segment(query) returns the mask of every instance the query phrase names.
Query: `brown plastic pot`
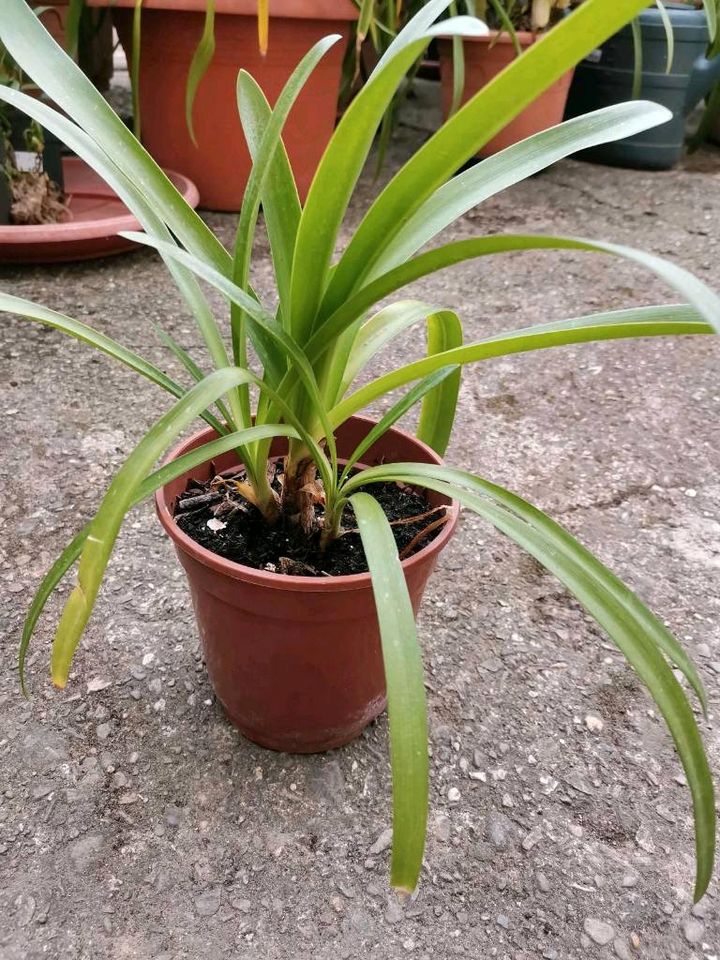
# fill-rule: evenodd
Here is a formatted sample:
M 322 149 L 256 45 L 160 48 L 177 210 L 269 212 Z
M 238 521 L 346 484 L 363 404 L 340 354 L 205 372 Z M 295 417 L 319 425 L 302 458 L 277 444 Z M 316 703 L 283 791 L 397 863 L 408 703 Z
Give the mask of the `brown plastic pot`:
M 173 518 L 174 503 L 190 478 L 207 480 L 210 466 L 205 463 L 156 492 L 156 508 L 161 523 L 172 539 L 188 580 L 209 675 L 218 697 L 231 720 L 247 738 L 265 747 L 288 752 L 309 753 L 328 750 L 352 741 L 386 706 L 386 695 L 379 632 L 369 574 L 319 578 L 286 576 L 242 566 L 227 560 L 197 544 L 178 527 Z M 430 544 L 402 563 L 414 610 L 419 608 L 425 586 L 439 554 L 454 533 L 459 513 L 458 503 L 449 504 L 450 519 Z M 365 463 L 406 461 L 440 463 L 440 459 L 430 448 L 400 430 L 391 430 L 365 454 Z M 337 431 L 338 456 L 348 456 L 373 425 L 370 419 L 355 416 Z M 169 456 L 170 461 L 214 438 L 213 430 L 206 429 L 183 442 Z M 214 473 L 238 465 L 234 452 L 215 459 Z M 278 457 L 286 451 L 286 441 L 276 441 L 270 454 Z M 433 493 L 428 498 L 433 505 L 450 502 Z
M 544 92 L 480 150 L 477 156 L 487 157 L 532 135 L 562 122 L 574 70 L 570 70 Z M 464 38 L 465 70 L 465 86 L 462 99 L 463 104 L 486 85 L 516 57 L 515 49 L 507 33 L 492 32 L 486 37 Z M 441 70 L 443 111 L 447 118 L 452 103 L 453 77 L 452 42 L 444 39 L 439 42 Z M 525 48 L 533 44 L 539 37 L 528 31 L 518 31 L 517 35 L 520 45 Z
M 335 32 L 348 39 L 349 24 L 359 13 L 351 0 L 274 0 L 270 5 L 271 16 L 268 53 L 263 57 L 258 48 L 256 0 L 219 0 L 216 4 L 214 57 L 198 88 L 193 113 L 197 147 L 192 140 L 185 121 L 185 96 L 189 66 L 203 29 L 206 0 L 143 0 L 139 88 L 142 140 L 158 163 L 182 170 L 199 186 L 202 206 L 214 210 L 238 211 L 251 165 L 238 114 L 235 83 L 241 67 L 255 78 L 272 104 L 303 55 L 321 38 Z M 339 41 L 323 57 L 291 110 L 283 135 L 301 195 L 304 199 L 324 149 L 334 129 L 345 42 Z M 112 6 L 114 20 L 122 46 L 130 60 L 134 0 L 89 0 L 91 6 Z

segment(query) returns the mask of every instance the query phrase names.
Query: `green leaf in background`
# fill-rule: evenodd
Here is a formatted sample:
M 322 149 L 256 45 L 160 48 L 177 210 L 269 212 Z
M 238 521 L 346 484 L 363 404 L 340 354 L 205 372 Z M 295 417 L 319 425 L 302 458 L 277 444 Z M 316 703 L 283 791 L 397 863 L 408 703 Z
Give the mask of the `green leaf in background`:
M 417 885 L 422 864 L 426 830 L 428 802 L 428 739 L 426 703 L 421 653 L 417 640 L 414 615 L 392 531 L 383 510 L 373 497 L 365 493 L 356 493 L 351 499 L 371 576 L 380 630 L 388 700 L 389 733 L 393 789 L 393 837 L 391 871 L 391 885 L 411 893 Z
M 199 86 L 213 59 L 215 51 L 215 31 L 214 27 L 215 15 L 215 0 L 206 0 L 205 15 L 202 36 L 193 54 L 189 69 L 186 87 L 185 112 L 186 122 L 193 144 L 197 147 L 197 143 L 193 121 L 193 107 Z

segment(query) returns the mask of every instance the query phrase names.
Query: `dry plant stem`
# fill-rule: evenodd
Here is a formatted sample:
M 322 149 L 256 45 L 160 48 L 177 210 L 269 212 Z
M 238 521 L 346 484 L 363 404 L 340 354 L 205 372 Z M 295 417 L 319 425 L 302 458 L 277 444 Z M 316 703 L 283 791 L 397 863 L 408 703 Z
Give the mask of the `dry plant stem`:
M 285 469 L 283 495 L 283 511 L 298 522 L 306 534 L 312 533 L 316 525 L 315 506 L 321 495 L 320 487 L 317 481 L 315 463 L 310 459 L 304 459 L 298 462 L 293 461 L 288 457 L 285 462 Z
M 417 534 L 403 550 L 399 555 L 400 560 L 403 560 L 410 556 L 417 546 L 426 536 L 446 523 L 449 518 L 447 514 L 443 515 L 431 523 Z

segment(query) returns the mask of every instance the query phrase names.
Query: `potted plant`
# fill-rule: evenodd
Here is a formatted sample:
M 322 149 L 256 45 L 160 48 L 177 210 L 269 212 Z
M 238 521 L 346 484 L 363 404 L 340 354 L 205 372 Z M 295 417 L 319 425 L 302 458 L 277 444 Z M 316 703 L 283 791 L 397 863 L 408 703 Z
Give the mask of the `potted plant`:
M 199 188 L 202 206 L 219 210 L 239 210 L 251 163 L 237 112 L 235 84 L 240 67 L 254 74 L 271 103 L 275 100 L 299 58 L 314 43 L 330 32 L 346 37 L 357 10 L 350 0 L 274 0 L 270 8 L 269 48 L 263 53 L 257 38 L 257 0 L 144 0 L 140 18 L 136 0 L 87 0 L 90 6 L 111 6 L 115 25 L 135 77 L 137 111 L 141 119 L 142 141 L 159 164 L 183 170 Z M 324 59 L 303 92 L 287 125 L 285 138 L 301 196 L 306 193 L 320 157 L 335 124 L 343 54 L 340 43 Z M 133 31 L 139 41 L 133 63 Z
M 64 222 L 70 216 L 63 193 L 63 174 L 60 141 L 21 111 L 3 103 L 0 107 L 0 225 L 7 224 L 20 225 Z M 18 90 L 33 91 L 33 85 L 28 83 L 21 69 L 0 42 L 0 86 Z
M 472 4 L 477 14 L 490 28 L 488 35 L 469 38 L 442 39 L 439 43 L 443 108 L 445 116 L 449 116 L 480 89 L 486 85 L 514 59 L 533 44 L 565 15 L 570 5 L 570 0 L 483 0 Z M 489 156 L 520 140 L 560 122 L 563 116 L 574 65 L 568 70 L 483 146 L 478 155 L 482 157 Z M 465 0 L 458 0 L 458 7 L 468 6 Z
M 693 2 L 658 3 L 642 12 L 634 23 L 626 26 L 577 66 L 568 101 L 566 116 L 571 117 L 637 96 L 642 96 L 662 104 L 672 111 L 674 120 L 662 127 L 585 151 L 581 157 L 596 162 L 647 169 L 670 169 L 681 160 L 684 145 L 686 118 L 720 78 L 720 55 L 706 57 L 706 50 L 716 31 L 718 0 L 707 0 L 703 9 Z
M 396 86 L 432 36 L 475 36 L 484 28 L 469 17 L 434 24 L 447 0 L 432 0 L 406 25 L 344 115 L 324 152 L 304 206 L 300 205 L 281 133 L 292 104 L 334 38 L 321 41 L 302 59 L 272 108 L 257 83 L 244 71 L 238 76 L 239 108 L 254 161 L 231 254 L 190 208 L 85 78 L 29 15 L 23 0 L 8 0 L 0 34 L 13 55 L 70 118 L 13 90 L 0 90 L 0 100 L 22 106 L 93 164 L 132 209 L 147 231 L 133 238 L 159 251 L 199 325 L 214 371 L 206 376 L 198 362 L 167 334 L 162 340 L 195 383 L 187 390 L 148 361 L 94 329 L 28 300 L 0 294 L 0 308 L 64 331 L 126 364 L 176 398 L 113 478 L 95 518 L 73 540 L 42 581 L 22 632 L 20 668 L 43 605 L 78 558 L 77 581 L 60 618 L 51 658 L 53 681 L 64 687 L 124 516 L 134 504 L 151 495 L 188 575 L 209 667 L 220 697 L 245 733 L 273 746 L 313 749 L 344 741 L 380 709 L 387 693 L 394 795 L 392 884 L 407 891 L 415 888 L 421 868 L 428 802 L 427 724 L 421 659 L 413 614 L 434 559 L 453 531 L 459 504 L 475 511 L 522 546 L 565 584 L 620 648 L 652 694 L 674 738 L 693 797 L 697 845 L 696 898 L 703 895 L 712 873 L 715 829 L 713 785 L 695 716 L 673 666 L 705 704 L 702 683 L 682 647 L 642 603 L 564 529 L 518 496 L 488 480 L 443 465 L 463 364 L 556 345 L 635 336 L 712 333 L 720 328 L 720 297 L 676 264 L 617 244 L 562 237 L 495 235 L 462 240 L 418 253 L 442 229 L 485 198 L 576 150 L 668 120 L 666 109 L 644 102 L 625 104 L 549 129 L 454 177 L 454 172 L 538 95 L 643 6 L 644 0 L 630 0 L 611 9 L 603 0 L 588 0 L 473 98 L 429 140 L 379 194 L 335 264 L 332 259 L 350 198 Z M 578 249 L 625 257 L 658 273 L 686 303 L 595 314 L 463 343 L 461 322 L 452 310 L 404 298 L 378 310 L 375 305 L 412 281 L 457 262 L 511 250 Z M 420 321 L 428 324 L 427 351 L 416 360 L 358 386 L 354 383 L 373 357 Z M 271 309 L 253 293 L 248 272 L 261 202 L 277 285 L 277 308 Z M 217 289 L 230 303 L 231 360 L 220 326 L 198 281 Z M 181 444 L 158 470 L 155 462 L 199 415 L 207 428 Z M 400 390 L 377 423 L 359 416 L 368 403 Z M 400 417 L 419 402 L 422 410 L 416 438 L 395 428 Z M 247 363 L 251 345 L 261 367 Z

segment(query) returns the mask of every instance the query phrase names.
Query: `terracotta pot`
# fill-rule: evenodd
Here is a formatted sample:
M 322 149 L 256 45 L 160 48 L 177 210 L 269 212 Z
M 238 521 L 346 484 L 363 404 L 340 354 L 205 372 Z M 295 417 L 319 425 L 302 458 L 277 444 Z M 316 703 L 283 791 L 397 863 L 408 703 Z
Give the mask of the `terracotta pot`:
M 42 11 L 39 18 L 47 30 L 59 45 L 65 48 L 65 25 L 69 12 L 70 0 L 33 0 L 30 5 L 34 8 L 50 8 Z
M 199 187 L 202 207 L 231 211 L 239 210 L 251 163 L 237 111 L 236 80 L 240 67 L 249 71 L 273 104 L 290 74 L 305 53 L 321 38 L 335 32 L 347 37 L 350 23 L 359 13 L 351 0 L 275 0 L 271 4 L 269 48 L 265 58 L 258 52 L 256 0 L 217 0 L 215 24 L 216 54 L 197 91 L 193 114 L 197 145 L 192 142 L 185 120 L 185 94 L 189 64 L 202 33 L 206 0 L 144 0 L 142 14 L 139 95 L 143 143 L 159 163 L 184 171 Z M 340 40 L 322 59 L 295 104 L 283 132 L 301 196 L 305 197 L 319 160 L 334 128 L 345 43 Z M 130 60 L 133 0 L 112 0 L 113 18 L 122 44 Z M 90 0 L 92 6 L 108 5 L 108 0 Z
M 568 94 L 574 71 L 570 70 L 523 111 L 481 149 L 478 156 L 486 157 L 532 135 L 562 122 Z M 465 38 L 464 45 L 466 77 L 462 103 L 470 98 L 513 61 L 516 54 L 509 36 L 505 33 L 499 35 L 493 32 L 487 37 Z M 440 52 L 443 110 L 447 118 L 452 100 L 453 74 L 451 41 L 442 39 L 439 44 Z M 530 32 L 521 31 L 516 34 L 522 47 L 528 47 L 538 38 Z
M 176 497 L 184 490 L 189 477 L 206 480 L 210 472 L 206 463 L 161 489 L 155 496 L 159 519 L 172 540 L 187 575 L 209 675 L 216 692 L 230 719 L 248 739 L 271 749 L 302 753 L 319 752 L 340 746 L 356 738 L 386 706 L 384 674 L 376 613 L 369 574 L 320 578 L 285 576 L 238 565 L 205 549 L 181 531 L 172 518 Z M 460 507 L 452 502 L 449 520 L 430 544 L 402 563 L 415 611 L 419 608 L 424 588 L 438 556 L 454 532 Z M 390 430 L 365 456 L 366 463 L 408 461 L 441 463 L 435 452 L 400 430 Z M 355 416 L 337 431 L 338 456 L 348 455 L 371 428 L 373 421 Z M 170 461 L 214 438 L 208 428 L 180 444 L 169 456 Z M 214 460 L 217 473 L 238 464 L 236 456 L 231 452 Z M 272 456 L 279 456 L 286 450 L 286 441 L 279 440 L 273 445 Z M 430 495 L 431 504 L 448 503 L 440 496 Z

